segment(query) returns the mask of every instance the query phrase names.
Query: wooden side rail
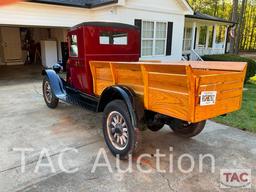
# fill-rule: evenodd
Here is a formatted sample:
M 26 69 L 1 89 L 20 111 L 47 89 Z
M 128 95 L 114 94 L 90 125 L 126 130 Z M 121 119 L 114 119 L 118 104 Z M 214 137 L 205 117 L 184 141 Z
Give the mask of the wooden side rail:
M 189 62 L 167 63 L 169 64 L 150 62 L 120 62 L 98 61 L 91 61 L 90 65 L 93 78 L 94 95 L 100 96 L 104 89 L 112 85 L 126 85 L 135 91 L 141 97 L 146 109 L 190 122 L 197 122 L 237 110 L 241 107 L 243 83 L 246 71 L 246 63 L 228 63 L 227 66 L 223 66 L 223 62 Z M 200 106 L 200 96 L 203 91 L 217 91 L 217 97 L 215 105 L 205 106 Z

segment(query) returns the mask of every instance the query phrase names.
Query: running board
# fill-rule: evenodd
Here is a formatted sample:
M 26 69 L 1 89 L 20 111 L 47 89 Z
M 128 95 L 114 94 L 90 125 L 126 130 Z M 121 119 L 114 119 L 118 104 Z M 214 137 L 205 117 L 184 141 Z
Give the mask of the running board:
M 79 106 L 84 108 L 88 110 L 90 110 L 94 112 L 97 112 L 98 103 L 98 99 L 96 98 L 91 97 L 76 91 L 74 91 L 71 89 L 67 87 L 66 88 L 66 95 L 64 95 L 64 94 L 59 97 L 58 98 L 63 101 L 67 103 Z

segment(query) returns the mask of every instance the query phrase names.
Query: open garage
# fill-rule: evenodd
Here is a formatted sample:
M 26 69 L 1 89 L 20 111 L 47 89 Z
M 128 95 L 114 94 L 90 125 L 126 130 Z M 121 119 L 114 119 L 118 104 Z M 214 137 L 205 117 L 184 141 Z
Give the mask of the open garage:
M 88 14 L 87 9 L 74 7 L 60 6 L 27 2 L 21 2 L 11 5 L 1 7 L 0 14 L 0 73 L 2 78 L 4 78 L 2 74 L 5 70 L 11 66 L 20 66 L 19 68 L 24 70 L 19 70 L 20 74 L 28 68 L 38 68 L 39 70 L 43 67 L 48 67 L 57 62 L 66 62 L 67 58 L 67 40 L 66 36 L 69 28 L 80 22 L 86 21 L 88 18 Z M 24 68 L 20 67 L 24 65 Z
M 67 42 L 66 38 L 67 30 L 66 28 L 57 28 L 37 27 L 17 26 L 1 26 L 0 29 L 1 46 L 1 65 L 5 66 L 16 65 L 35 65 L 37 66 L 42 65 L 46 67 L 52 63 L 55 63 L 64 59 L 67 58 Z

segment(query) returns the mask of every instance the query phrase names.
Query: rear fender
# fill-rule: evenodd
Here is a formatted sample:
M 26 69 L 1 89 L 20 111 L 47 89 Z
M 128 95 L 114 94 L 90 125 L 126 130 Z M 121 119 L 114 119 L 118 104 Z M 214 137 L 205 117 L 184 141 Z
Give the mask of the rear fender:
M 65 86 L 65 81 L 61 78 L 60 77 L 54 70 L 50 69 L 46 69 L 42 71 L 42 75 L 47 76 L 49 80 L 51 88 L 52 88 L 53 92 L 54 95 L 58 98 L 62 100 L 65 100 L 67 94 L 66 93 L 65 87 L 64 84 Z
M 116 86 L 111 86 L 105 89 L 101 94 L 97 109 L 98 112 L 103 112 L 104 109 L 107 104 L 112 101 L 116 99 L 120 99 L 124 101 L 126 105 L 130 115 L 133 127 L 136 128 L 142 129 L 143 128 L 142 124 L 144 115 L 144 107 L 143 105 L 136 94 L 135 94 L 133 90 L 125 86 L 115 85 Z

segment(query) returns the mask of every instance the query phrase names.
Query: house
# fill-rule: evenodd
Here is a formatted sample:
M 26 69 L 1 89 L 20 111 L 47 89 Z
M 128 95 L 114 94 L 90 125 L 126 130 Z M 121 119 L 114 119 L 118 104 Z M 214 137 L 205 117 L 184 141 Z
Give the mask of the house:
M 227 42 L 228 28 L 234 24 L 219 18 L 209 16 L 194 12 L 186 0 L 82 0 L 30 0 L 32 1 L 22 2 L 5 6 L 0 8 L 0 64 L 5 65 L 23 64 L 28 61 L 33 62 L 36 58 L 34 48 L 38 44 L 48 40 L 56 42 L 56 53 L 52 51 L 50 55 L 44 54 L 47 57 L 52 57 L 56 60 L 63 60 L 63 51 L 66 40 L 66 35 L 69 28 L 77 24 L 88 21 L 105 21 L 120 22 L 135 25 L 141 28 L 141 58 L 152 60 L 181 60 L 183 58 L 200 60 L 200 55 L 209 54 L 224 53 L 227 49 Z
M 196 12 L 192 15 L 185 15 L 185 23 L 183 39 L 183 56 L 190 55 L 190 59 L 195 60 L 201 59 L 199 57 L 205 55 L 220 54 L 226 54 L 229 50 L 229 33 L 231 28 L 235 26 L 234 22 L 224 20 L 224 19 Z

